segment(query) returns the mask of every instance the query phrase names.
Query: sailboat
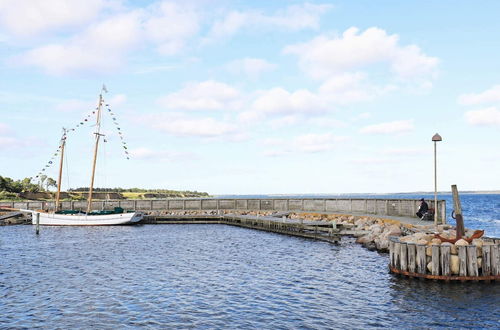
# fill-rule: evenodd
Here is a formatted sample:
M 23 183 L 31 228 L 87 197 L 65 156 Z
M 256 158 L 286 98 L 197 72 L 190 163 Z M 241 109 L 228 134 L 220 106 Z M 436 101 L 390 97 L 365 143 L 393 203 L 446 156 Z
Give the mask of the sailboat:
M 32 223 L 43 225 L 73 225 L 80 226 L 89 225 L 93 226 L 100 225 L 114 225 L 131 224 L 139 222 L 143 217 L 142 212 L 132 211 L 126 211 L 119 207 L 115 207 L 114 210 L 92 210 L 93 190 L 97 159 L 100 138 L 105 135 L 100 133 L 101 125 L 101 112 L 104 101 L 102 93 L 107 91 L 104 85 L 99 95 L 98 107 L 96 109 L 96 122 L 94 154 L 93 158 L 91 179 L 87 203 L 87 212 L 71 210 L 60 210 L 61 184 L 64 152 L 67 136 L 67 130 L 63 128 L 63 134 L 60 141 L 60 154 L 59 175 L 57 183 L 57 189 L 55 205 L 55 210 L 51 212 L 42 210 L 22 210 L 20 211 L 32 213 Z

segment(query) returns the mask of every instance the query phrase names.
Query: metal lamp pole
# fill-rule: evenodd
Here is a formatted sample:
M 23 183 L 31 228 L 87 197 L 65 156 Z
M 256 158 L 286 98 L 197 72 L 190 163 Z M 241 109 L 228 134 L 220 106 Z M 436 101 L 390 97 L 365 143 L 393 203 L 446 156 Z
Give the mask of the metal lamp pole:
M 442 137 L 437 133 L 432 137 L 432 141 L 434 142 L 434 210 L 435 208 L 434 215 L 434 223 L 437 229 L 438 206 L 437 201 L 437 142 L 438 142 L 442 141 Z

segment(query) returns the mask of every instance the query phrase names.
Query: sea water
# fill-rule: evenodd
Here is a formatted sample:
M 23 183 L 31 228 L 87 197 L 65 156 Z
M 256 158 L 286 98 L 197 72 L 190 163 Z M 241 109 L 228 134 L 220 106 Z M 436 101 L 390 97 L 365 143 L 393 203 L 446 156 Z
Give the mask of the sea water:
M 40 235 L 35 235 L 33 226 L 0 226 L 0 328 L 191 328 L 203 329 L 224 328 L 278 329 L 301 328 L 319 329 L 336 328 L 498 328 L 500 320 L 500 286 L 496 283 L 448 283 L 402 278 L 388 273 L 388 255 L 366 250 L 351 239 L 343 238 L 340 245 L 242 228 L 216 224 L 210 225 L 149 225 L 102 227 L 41 227 Z M 495 205 L 498 212 L 498 196 L 479 197 L 470 195 L 474 209 L 464 197 L 462 201 L 466 225 L 474 218 L 479 229 L 485 224 L 498 234 L 498 213 L 485 214 L 481 205 Z

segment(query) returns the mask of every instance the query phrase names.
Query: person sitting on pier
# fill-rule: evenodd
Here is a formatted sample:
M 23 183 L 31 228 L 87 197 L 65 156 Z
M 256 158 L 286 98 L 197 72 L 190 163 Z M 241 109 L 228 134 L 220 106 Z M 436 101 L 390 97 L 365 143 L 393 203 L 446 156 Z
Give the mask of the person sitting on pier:
M 422 198 L 420 199 L 421 203 L 420 206 L 416 214 L 418 216 L 416 217 L 422 218 L 429 210 L 428 204 L 425 202 L 424 198 Z

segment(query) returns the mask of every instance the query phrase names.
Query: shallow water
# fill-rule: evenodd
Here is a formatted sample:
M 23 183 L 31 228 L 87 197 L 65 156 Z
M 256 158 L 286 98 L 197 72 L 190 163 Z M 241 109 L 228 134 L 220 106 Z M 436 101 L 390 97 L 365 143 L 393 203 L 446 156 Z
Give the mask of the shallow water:
M 315 329 L 338 328 L 402 327 L 409 328 L 456 327 L 498 327 L 500 319 L 500 285 L 493 283 L 441 283 L 400 278 L 387 273 L 388 255 L 366 250 L 347 238 L 339 245 L 224 225 L 144 225 L 112 227 L 43 227 L 37 237 L 32 226 L 8 226 L 0 228 L 0 328 L 89 328 L 144 327 L 195 328 L 311 328 Z

